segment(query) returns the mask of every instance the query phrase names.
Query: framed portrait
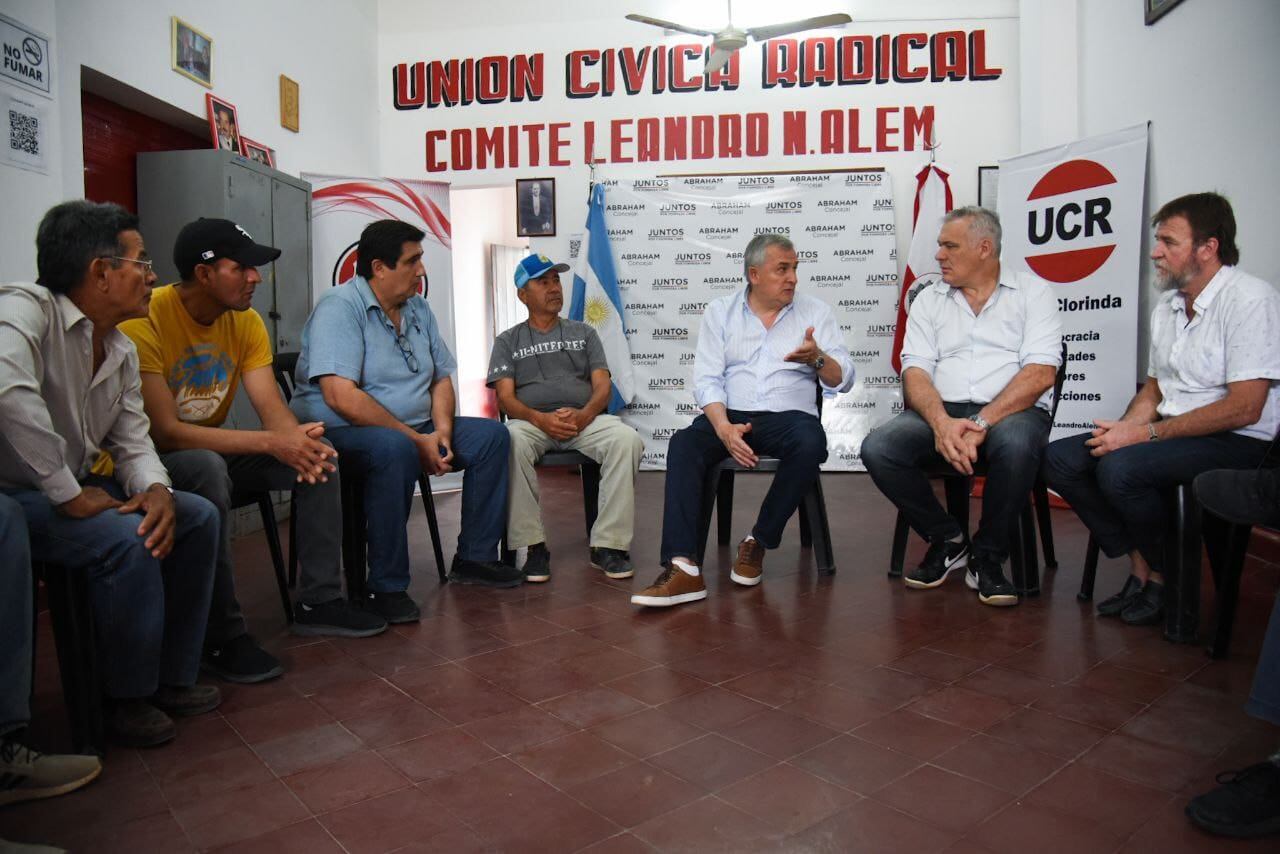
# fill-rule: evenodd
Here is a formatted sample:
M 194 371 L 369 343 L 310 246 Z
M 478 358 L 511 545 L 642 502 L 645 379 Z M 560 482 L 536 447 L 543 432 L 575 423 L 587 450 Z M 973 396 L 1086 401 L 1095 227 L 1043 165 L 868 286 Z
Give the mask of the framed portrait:
M 276 163 L 274 150 L 248 138 L 241 137 L 245 157 L 254 162 L 273 168 L 275 168 Z
M 997 205 L 997 198 L 999 170 L 998 166 L 978 166 L 978 184 L 977 205 L 995 212 Z
M 517 207 L 517 232 L 519 236 L 541 237 L 554 236 L 556 232 L 555 193 L 554 178 L 516 179 Z
M 1143 0 L 1145 17 L 1145 23 L 1148 27 L 1171 10 L 1183 0 Z
M 239 130 L 236 109 L 232 104 L 215 96 L 211 93 L 206 93 L 207 112 L 212 144 L 215 149 L 232 151 L 241 155 L 245 154 Z
M 299 86 L 297 82 L 282 74 L 279 78 L 280 121 L 282 127 L 295 133 L 299 131 Z
M 208 36 L 177 17 L 171 17 L 171 66 L 174 71 L 208 88 L 212 88 L 212 41 Z

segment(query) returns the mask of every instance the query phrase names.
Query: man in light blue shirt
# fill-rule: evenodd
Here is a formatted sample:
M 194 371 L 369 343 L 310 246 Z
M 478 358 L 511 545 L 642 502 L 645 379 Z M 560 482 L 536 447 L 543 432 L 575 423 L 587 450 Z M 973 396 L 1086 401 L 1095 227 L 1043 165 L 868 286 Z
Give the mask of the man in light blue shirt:
M 854 383 L 854 367 L 830 307 L 819 299 L 796 293 L 798 260 L 792 242 L 779 234 L 760 234 L 752 239 L 743 255 L 747 288 L 709 304 L 703 318 L 695 358 L 695 398 L 703 412 L 689 427 L 674 434 L 668 447 L 661 559 L 665 569 L 654 584 L 632 597 L 632 603 L 650 606 L 669 606 L 706 598 L 706 588 L 696 561 L 699 510 L 706 471 L 730 456 L 746 469 L 754 467 L 760 454 L 779 458 L 779 466 L 752 530 L 740 544 L 730 580 L 747 587 L 761 583 L 765 550 L 778 547 L 786 522 L 796 510 L 828 455 L 817 404 L 818 384 L 826 394 L 848 390 Z
M 325 423 L 326 436 L 338 451 L 344 472 L 355 472 L 363 482 L 369 546 L 368 606 L 391 623 L 417 621 L 420 610 L 406 593 L 410 579 L 406 526 L 419 473 L 438 475 L 465 468 L 460 535 L 450 578 L 458 582 L 506 587 L 522 583 L 521 573 L 496 561 L 506 510 L 509 442 L 507 430 L 495 420 L 454 416 L 455 394 L 451 377 L 457 365 L 440 333 L 435 316 L 417 289 L 424 276 L 421 229 L 395 220 L 381 220 L 364 228 L 358 248 L 357 275 L 322 298 L 305 326 L 292 407 L 300 419 Z
M 1005 271 L 1000 264 L 1001 229 L 996 215 L 983 208 L 966 207 L 948 213 L 938 238 L 941 281 L 922 289 L 911 306 L 902 352 L 905 411 L 869 434 L 862 445 L 861 458 L 879 489 L 903 512 L 911 527 L 932 544 L 922 564 L 903 577 L 909 589 L 940 587 L 952 570 L 968 567 L 966 582 L 984 604 L 998 606 L 1017 605 L 1018 593 L 1002 572 L 1013 524 L 1029 496 L 1051 425 L 1052 390 L 1061 357 L 1061 332 L 1056 300 L 1047 282 L 1029 274 Z M 967 531 L 940 505 L 926 475 L 937 468 L 971 476 L 979 459 L 987 465 L 981 523 L 970 544 Z

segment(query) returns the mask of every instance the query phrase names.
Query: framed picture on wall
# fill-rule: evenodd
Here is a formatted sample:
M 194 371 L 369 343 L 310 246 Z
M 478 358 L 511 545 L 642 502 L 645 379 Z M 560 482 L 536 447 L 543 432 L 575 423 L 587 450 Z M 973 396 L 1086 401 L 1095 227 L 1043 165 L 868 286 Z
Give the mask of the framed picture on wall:
M 248 138 L 240 137 L 243 144 L 244 156 L 253 161 L 272 168 L 275 168 L 275 154 L 274 150 Z
M 555 178 L 516 179 L 517 205 L 517 232 L 518 236 L 543 237 L 554 236 L 556 232 L 555 207 Z
M 1150 26 L 1183 0 L 1143 0 L 1144 4 L 1145 20 L 1145 24 Z
M 978 166 L 978 182 L 977 205 L 995 212 L 997 207 L 998 173 L 998 166 Z
M 215 149 L 232 151 L 241 154 L 245 154 L 240 135 L 236 110 L 234 105 L 215 96 L 211 93 L 206 93 L 207 112 L 210 128 L 212 145 Z
M 208 36 L 176 17 L 171 17 L 171 66 L 174 71 L 208 88 L 212 88 L 212 41 Z

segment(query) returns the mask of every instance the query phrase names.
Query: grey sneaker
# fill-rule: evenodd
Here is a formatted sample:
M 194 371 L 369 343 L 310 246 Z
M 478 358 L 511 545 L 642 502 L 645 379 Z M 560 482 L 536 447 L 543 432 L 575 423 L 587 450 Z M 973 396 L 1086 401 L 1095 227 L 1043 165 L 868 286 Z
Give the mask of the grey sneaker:
M 594 567 L 602 570 L 606 576 L 612 579 L 624 579 L 631 578 L 634 573 L 630 560 L 629 552 L 610 548 L 590 548 L 590 563 Z
M 202 714 L 216 709 L 221 701 L 220 691 L 216 686 L 197 684 L 189 686 L 161 686 L 150 699 L 151 705 L 170 715 L 182 717 Z
M 540 583 L 549 581 L 551 576 L 549 551 L 544 543 L 538 543 L 529 546 L 525 563 L 521 569 L 525 582 Z
M 5 737 L 0 742 L 0 806 L 61 795 L 78 789 L 92 781 L 101 773 L 102 765 L 97 756 L 43 754 L 29 748 L 12 737 Z M 0 850 L 5 850 L 1 842 Z

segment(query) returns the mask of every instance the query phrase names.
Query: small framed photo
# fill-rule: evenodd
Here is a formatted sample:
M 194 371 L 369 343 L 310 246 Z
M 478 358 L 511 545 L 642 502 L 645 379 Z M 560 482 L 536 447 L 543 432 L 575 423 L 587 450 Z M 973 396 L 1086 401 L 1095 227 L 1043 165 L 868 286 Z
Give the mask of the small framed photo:
M 275 154 L 274 150 L 248 138 L 241 137 L 241 141 L 244 149 L 244 156 L 250 160 L 268 167 L 275 168 Z
M 171 66 L 174 71 L 208 88 L 212 88 L 212 41 L 208 36 L 177 17 L 171 17 Z
M 997 208 L 997 197 L 999 170 L 999 166 L 978 166 L 978 184 L 977 205 L 995 212 Z
M 542 237 L 555 236 L 556 230 L 555 195 L 554 178 L 516 179 L 517 205 L 517 232 L 518 236 Z
M 1143 0 L 1144 4 L 1145 22 L 1147 26 L 1151 25 L 1183 0 Z
M 280 121 L 282 127 L 295 133 L 299 132 L 299 84 L 295 81 L 282 74 L 279 78 Z
M 206 93 L 207 112 L 213 147 L 220 150 L 228 150 L 242 155 L 246 153 L 243 148 L 239 130 L 236 109 L 232 104 L 217 97 L 210 93 Z

